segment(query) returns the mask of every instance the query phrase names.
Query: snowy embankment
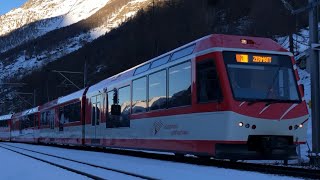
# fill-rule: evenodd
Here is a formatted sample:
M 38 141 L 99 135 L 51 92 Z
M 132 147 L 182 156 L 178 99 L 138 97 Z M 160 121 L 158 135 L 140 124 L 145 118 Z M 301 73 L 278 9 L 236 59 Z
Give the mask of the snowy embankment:
M 37 151 L 69 158 L 80 161 L 129 172 L 143 175 L 160 179 L 172 180 L 179 179 L 187 180 L 202 179 L 234 179 L 234 178 L 246 180 L 251 179 L 267 180 L 272 179 L 298 179 L 296 178 L 288 177 L 244 171 L 195 165 L 157 160 L 105 153 L 84 151 L 65 149 L 60 148 L 34 145 L 24 144 L 12 144 L 15 146 Z M 41 163 L 29 158 L 21 157 L 18 155 L 7 151 L 0 148 L 0 159 L 10 163 L 0 163 L 0 169 L 5 170 L 1 172 L 0 179 L 21 179 L 22 176 L 24 180 L 31 179 L 44 179 L 45 175 L 51 179 L 79 179 L 77 176 L 62 170 L 56 170 L 56 167 L 52 167 L 46 164 L 41 165 Z M 21 173 L 15 173 L 17 169 Z M 109 174 L 105 174 L 107 179 L 108 175 Z

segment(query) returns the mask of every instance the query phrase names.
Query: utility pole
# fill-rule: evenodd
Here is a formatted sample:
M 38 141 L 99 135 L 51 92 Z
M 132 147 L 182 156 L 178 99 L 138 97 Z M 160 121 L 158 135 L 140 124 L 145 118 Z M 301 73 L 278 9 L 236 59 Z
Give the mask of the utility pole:
M 292 7 L 286 0 L 282 0 L 286 8 L 290 10 L 292 15 L 296 15 L 305 12 L 309 12 L 309 43 L 310 47 L 309 52 L 310 53 L 309 58 L 307 62 L 307 66 L 311 73 L 311 95 L 312 127 L 312 150 L 309 156 L 310 160 L 310 164 L 312 164 L 316 166 L 320 166 L 320 107 L 320 81 L 319 83 L 320 77 L 320 72 L 319 74 L 320 66 L 319 54 L 320 48 L 318 33 L 318 11 L 317 9 L 320 4 L 320 0 L 308 0 L 308 6 L 295 10 L 294 11 Z
M 312 6 L 312 7 L 309 11 L 309 36 L 310 53 L 308 62 L 311 66 L 311 99 L 312 105 L 311 103 L 312 113 L 312 153 L 310 156 L 310 163 L 319 166 L 320 164 L 320 155 L 319 157 L 320 149 L 320 111 L 320 103 L 319 76 L 319 64 L 320 66 L 319 59 L 319 52 L 315 47 L 314 49 L 314 45 L 318 45 L 318 12 L 317 7 L 319 6 L 315 5 L 317 6 Z M 308 0 L 309 4 L 313 4 L 317 2 L 314 0 Z
M 84 70 L 84 81 L 83 79 L 84 83 L 84 89 L 87 85 L 87 71 L 88 73 L 87 68 L 87 59 L 85 56 Z

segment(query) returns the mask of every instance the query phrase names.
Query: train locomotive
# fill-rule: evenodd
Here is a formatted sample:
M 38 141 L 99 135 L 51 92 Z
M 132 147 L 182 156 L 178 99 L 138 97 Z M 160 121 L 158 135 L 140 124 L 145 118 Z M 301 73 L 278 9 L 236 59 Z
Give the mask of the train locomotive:
M 297 159 L 296 145 L 306 143 L 307 125 L 309 116 L 303 94 L 303 89 L 299 79 L 293 55 L 274 41 L 268 38 L 213 34 L 194 41 L 88 87 L 45 104 L 4 118 L 8 125 L 0 129 L 1 140 L 38 143 L 87 146 L 171 152 L 177 154 L 192 154 L 198 156 L 214 157 L 218 159 Z M 7 138 L 3 136 L 4 132 L 11 132 L 6 134 Z M 0 116 L 0 126 L 2 121 Z

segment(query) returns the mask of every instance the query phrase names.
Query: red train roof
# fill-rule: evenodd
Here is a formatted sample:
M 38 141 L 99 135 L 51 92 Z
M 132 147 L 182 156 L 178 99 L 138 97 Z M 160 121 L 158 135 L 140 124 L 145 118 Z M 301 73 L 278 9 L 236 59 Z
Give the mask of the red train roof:
M 230 48 L 246 49 L 261 50 L 274 51 L 289 52 L 270 38 L 257 37 L 241 36 L 232 35 L 214 34 L 215 35 L 210 35 L 205 37 L 198 40 L 197 39 L 197 44 L 194 52 L 199 52 L 213 47 Z M 243 43 L 247 40 L 247 44 Z
M 197 53 L 211 48 L 225 48 L 242 49 L 259 50 L 272 51 L 285 52 L 289 52 L 270 38 L 256 37 L 242 36 L 230 35 L 216 34 L 212 34 L 196 40 L 166 53 L 152 59 L 120 73 L 106 79 L 96 84 L 91 86 L 88 90 L 88 94 L 98 91 L 103 92 L 105 87 L 111 83 L 118 82 L 126 78 L 133 76 L 136 69 L 144 65 L 152 62 L 166 56 L 171 55 L 190 46 L 195 45 L 193 52 L 191 54 Z M 246 44 L 243 42 L 247 42 Z

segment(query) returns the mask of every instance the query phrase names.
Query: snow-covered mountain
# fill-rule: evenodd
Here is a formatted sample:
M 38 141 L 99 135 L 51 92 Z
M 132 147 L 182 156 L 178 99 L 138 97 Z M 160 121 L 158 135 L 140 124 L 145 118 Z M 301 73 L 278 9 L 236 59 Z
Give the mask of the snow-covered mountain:
M 107 4 L 109 0 L 29 0 L 21 7 L 13 10 L 4 15 L 0 16 L 1 29 L 0 30 L 0 37 L 6 36 L 11 33 L 16 35 L 20 33 L 12 33 L 17 30 L 21 33 L 27 36 L 20 36 L 14 38 L 18 41 L 11 41 L 9 45 L 5 42 L 6 46 L 0 46 L 0 52 L 7 50 L 24 42 L 42 35 L 50 31 L 73 24 L 81 20 L 85 19 L 89 17 Z M 32 31 L 25 31 L 30 29 L 30 26 Z
M 152 3 L 152 0 L 30 0 L 21 7 L 15 9 L 4 15 L 0 16 L 0 22 L 2 25 L 0 31 L 0 81 L 5 78 L 9 79 L 12 77 L 23 77 L 24 75 L 42 67 L 48 63 L 77 50 L 86 44 L 103 35 L 112 29 L 117 27 L 129 18 L 135 15 L 137 11 L 146 7 Z M 51 39 L 50 44 L 46 43 L 46 47 L 40 44 L 45 40 Z M 63 38 L 55 38 L 52 36 L 58 36 L 63 33 Z M 34 40 L 32 44 L 33 48 L 30 49 L 30 40 Z M 61 30 L 63 32 L 54 32 Z

